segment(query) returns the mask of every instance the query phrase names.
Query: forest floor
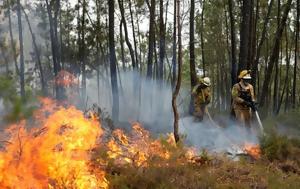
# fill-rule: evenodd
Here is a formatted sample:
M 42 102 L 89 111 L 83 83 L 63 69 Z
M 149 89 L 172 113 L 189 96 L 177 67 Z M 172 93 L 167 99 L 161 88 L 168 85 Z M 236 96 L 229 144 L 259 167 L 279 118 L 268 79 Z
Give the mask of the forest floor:
M 242 155 L 234 160 L 224 153 L 212 153 L 205 151 L 200 152 L 200 154 L 193 154 L 194 157 L 185 158 L 187 151 L 185 145 L 181 144 L 175 148 L 170 148 L 170 157 L 166 159 L 162 158 L 149 157 L 144 165 L 136 165 L 134 161 L 132 163 L 122 164 L 110 161 L 109 166 L 105 167 L 106 177 L 109 182 L 109 187 L 116 189 L 161 188 L 169 189 L 184 188 L 194 189 L 203 188 L 295 188 L 300 188 L 300 137 L 294 133 L 300 131 L 299 123 L 299 113 L 295 112 L 287 115 L 281 115 L 274 119 L 268 119 L 264 122 L 267 134 L 260 138 L 259 145 L 261 150 L 259 158 L 254 158 L 248 155 Z M 95 152 L 94 157 L 99 157 L 100 155 Z M 97 167 L 97 160 L 93 162 Z

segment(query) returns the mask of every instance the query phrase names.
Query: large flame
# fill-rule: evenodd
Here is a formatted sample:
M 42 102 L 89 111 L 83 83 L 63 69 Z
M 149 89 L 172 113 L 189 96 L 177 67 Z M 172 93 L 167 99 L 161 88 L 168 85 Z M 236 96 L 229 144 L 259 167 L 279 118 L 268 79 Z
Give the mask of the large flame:
M 33 189 L 48 188 L 77 188 L 81 189 L 94 188 L 107 188 L 108 184 L 103 171 L 98 171 L 97 174 L 92 172 L 89 165 L 89 152 L 95 145 L 97 138 L 103 134 L 97 119 L 87 119 L 82 112 L 73 107 L 64 108 L 55 106 L 49 99 L 43 101 L 44 106 L 35 114 L 35 119 L 27 122 L 23 121 L 19 124 L 13 125 L 6 131 L 7 137 L 5 146 L 3 151 L 0 151 L 0 188 L 16 188 L 25 189 L 29 188 Z
M 147 166 L 147 161 L 152 158 L 158 158 L 167 159 L 170 157 L 170 153 L 168 149 L 163 145 L 159 139 L 154 140 L 150 136 L 149 132 L 142 128 L 139 123 L 134 123 L 132 126 L 132 132 L 127 136 L 122 130 L 118 129 L 113 132 L 113 138 L 107 143 L 108 151 L 108 157 L 116 161 L 121 164 L 128 163 L 133 164 L 137 166 Z M 166 141 L 172 145 L 173 140 L 169 137 L 170 138 Z

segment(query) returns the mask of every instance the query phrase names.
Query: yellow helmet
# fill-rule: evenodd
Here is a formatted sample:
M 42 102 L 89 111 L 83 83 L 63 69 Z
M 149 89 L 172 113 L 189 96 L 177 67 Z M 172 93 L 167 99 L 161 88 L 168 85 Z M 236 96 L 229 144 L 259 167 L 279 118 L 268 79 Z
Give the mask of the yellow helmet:
M 241 79 L 251 79 L 251 74 L 250 76 L 251 71 L 249 70 L 242 70 L 239 75 L 238 78 Z

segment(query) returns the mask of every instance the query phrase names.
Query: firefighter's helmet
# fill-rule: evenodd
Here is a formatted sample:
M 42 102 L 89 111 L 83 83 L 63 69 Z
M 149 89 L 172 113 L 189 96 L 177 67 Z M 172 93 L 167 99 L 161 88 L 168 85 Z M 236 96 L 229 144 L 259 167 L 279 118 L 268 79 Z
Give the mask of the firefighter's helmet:
M 238 78 L 241 79 L 249 79 L 247 80 L 251 79 L 251 74 L 250 76 L 251 71 L 249 70 L 242 70 L 239 75 Z
M 211 87 L 211 81 L 209 77 L 204 77 L 202 81 L 203 84 L 209 87 L 210 85 Z

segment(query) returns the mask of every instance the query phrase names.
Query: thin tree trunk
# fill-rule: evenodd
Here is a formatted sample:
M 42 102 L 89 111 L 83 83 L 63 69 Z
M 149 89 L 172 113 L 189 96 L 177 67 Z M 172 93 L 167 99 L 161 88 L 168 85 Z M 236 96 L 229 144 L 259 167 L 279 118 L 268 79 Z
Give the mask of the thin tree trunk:
M 165 27 L 163 13 L 164 15 L 163 0 L 160 0 L 160 25 L 159 30 L 160 28 L 160 34 L 159 55 L 159 63 L 158 74 L 158 78 L 159 80 L 163 80 L 164 67 L 165 49 Z
M 39 49 L 36 42 L 35 34 L 33 33 L 31 25 L 27 14 L 26 11 L 25 11 L 23 6 L 21 6 L 23 12 L 29 28 L 30 33 L 32 37 L 32 40 L 35 53 L 37 64 L 40 72 L 40 76 L 42 91 L 45 96 L 47 94 L 46 87 L 46 83 L 44 77 L 44 75 L 41 62 L 40 53 Z
M 56 37 L 55 39 L 54 27 L 52 14 L 51 7 L 48 0 L 46 0 L 46 4 L 48 15 L 49 22 L 50 26 L 50 32 L 51 44 L 52 54 L 54 74 L 55 77 L 55 79 L 58 74 L 59 70 L 60 72 L 60 67 L 58 63 L 57 56 L 57 43 L 55 41 Z M 56 99 L 61 99 L 60 88 L 56 83 L 55 86 Z
M 288 92 L 285 90 L 288 88 L 289 76 L 290 59 L 290 54 L 292 53 L 289 53 L 289 47 L 288 38 L 287 29 L 285 29 L 286 39 L 286 74 L 284 84 L 281 95 L 278 106 L 276 112 L 276 116 L 280 111 L 283 100 L 284 95 L 286 92 L 286 98 L 288 98 Z
M 123 32 L 122 26 L 123 22 L 123 19 L 122 21 L 121 19 L 119 28 L 120 30 L 120 41 L 121 51 L 121 55 L 122 67 L 125 72 L 126 69 L 125 62 L 124 47 Z
M 10 0 L 7 0 L 8 5 L 8 9 L 9 25 L 10 41 L 12 50 L 13 52 L 13 56 L 15 67 L 15 69 L 18 76 L 20 74 L 17 61 L 16 49 L 15 47 L 13 35 L 12 29 L 11 16 L 11 7 Z
M 136 64 L 135 60 L 136 60 L 134 55 L 134 51 L 128 37 L 127 23 L 126 23 L 124 7 L 123 2 L 123 0 L 118 0 L 120 10 L 121 14 L 121 17 L 124 28 L 125 35 L 125 39 L 127 46 L 128 46 L 131 58 L 132 64 L 133 69 L 136 69 Z
M 154 35 L 155 30 L 154 26 L 155 20 L 155 0 L 151 0 L 150 13 L 149 29 L 149 33 L 148 50 L 147 67 L 147 76 L 148 78 L 152 78 L 153 62 L 153 57 L 155 42 L 155 33 Z
M 278 98 L 279 92 L 278 94 L 279 86 L 278 81 L 279 75 L 278 77 L 279 67 L 279 60 L 280 46 L 280 42 L 277 49 L 276 48 L 277 54 L 275 64 L 275 70 L 274 83 L 273 100 L 273 114 L 276 114 L 278 106 Z M 281 26 L 280 25 L 280 21 L 281 5 L 280 0 L 278 0 L 277 15 L 277 27 Z
M 129 7 L 131 20 L 132 30 L 134 45 L 135 56 L 136 66 L 138 69 L 139 65 L 138 56 L 137 47 L 137 43 L 134 24 L 133 14 L 131 0 L 129 0 Z
M 191 87 L 191 91 L 192 91 L 194 87 L 197 83 L 196 69 L 195 64 L 195 46 L 194 29 L 194 23 L 195 1 L 193 0 L 191 0 L 190 18 L 190 43 L 190 73 Z M 191 114 L 193 113 L 193 109 L 194 99 L 192 93 L 191 94 L 191 98 L 189 108 L 190 115 Z
M 176 143 L 179 142 L 180 138 L 179 137 L 179 113 L 177 107 L 176 100 L 179 93 L 181 84 L 182 60 L 182 53 L 181 34 L 181 27 L 180 20 L 181 22 L 180 13 L 180 0 L 177 0 L 177 14 L 178 32 L 178 74 L 176 86 L 172 96 L 172 105 L 174 116 L 174 136 Z
M 174 11 L 173 16 L 174 14 L 173 21 L 173 42 L 172 47 L 173 45 L 172 54 L 172 82 L 171 80 L 172 90 L 175 86 L 176 82 L 176 45 L 177 29 L 176 31 L 177 27 L 176 13 L 177 11 L 176 0 L 174 0 Z
M 250 20 L 251 8 L 252 0 L 242 0 L 243 4 L 242 5 L 241 13 L 242 15 L 242 19 L 240 29 L 240 48 L 239 61 L 238 72 L 240 72 L 242 70 L 247 69 L 248 61 L 248 51 L 249 45 L 250 27 Z
M 266 76 L 265 74 L 265 79 L 263 85 L 262 91 L 260 99 L 260 106 L 263 107 L 265 103 L 266 97 L 266 95 L 269 90 L 269 88 L 270 80 L 274 65 L 275 60 L 276 62 L 277 53 L 278 55 L 277 50 L 279 46 L 280 41 L 284 28 L 286 25 L 286 21 L 291 7 L 292 1 L 293 0 L 288 0 L 288 2 L 286 4 L 286 8 L 284 12 L 283 16 L 281 20 L 280 27 L 277 29 L 275 37 L 274 44 L 267 69 Z
M 297 6 L 296 4 L 297 10 L 296 24 L 295 37 L 295 49 L 294 54 L 295 60 L 294 65 L 293 82 L 292 99 L 292 107 L 295 108 L 297 107 L 296 103 L 296 89 L 297 83 L 296 85 L 297 77 L 297 68 L 298 62 L 297 64 L 298 58 L 298 47 L 299 35 L 299 31 L 300 9 L 300 0 L 297 0 Z
M 204 50 L 204 41 L 203 37 L 204 25 L 204 16 L 205 4 L 205 0 L 202 0 L 202 6 L 201 21 L 201 30 L 200 32 L 201 46 L 202 61 L 203 67 L 203 75 L 205 78 L 206 73 L 205 75 L 206 67 L 205 57 Z
M 21 11 L 21 7 L 20 0 L 17 0 L 17 10 L 18 22 L 19 34 L 20 52 L 20 92 L 22 100 L 25 101 L 25 87 L 24 70 L 25 72 L 24 65 L 24 59 L 23 42 L 22 24 Z
M 261 49 L 266 38 L 267 31 L 267 27 L 269 22 L 270 15 L 271 13 L 274 0 L 270 0 L 270 2 L 268 6 L 268 9 L 267 14 L 264 20 L 263 28 L 261 38 L 260 38 L 258 46 L 256 50 L 256 57 L 254 63 L 254 65 L 252 71 L 252 83 L 255 90 L 256 88 L 256 81 L 258 80 L 257 76 L 259 60 L 260 56 Z
M 119 103 L 118 84 L 117 79 L 116 60 L 115 48 L 114 35 L 114 4 L 115 4 L 114 0 L 108 0 L 109 12 L 109 44 L 110 64 L 111 81 L 112 91 L 113 100 L 112 109 L 112 116 L 113 120 L 118 120 L 119 114 Z
M 231 86 L 233 86 L 237 81 L 237 72 L 236 55 L 236 46 L 235 29 L 235 22 L 233 12 L 233 0 L 228 0 L 229 10 L 230 21 L 231 29 L 231 63 Z

